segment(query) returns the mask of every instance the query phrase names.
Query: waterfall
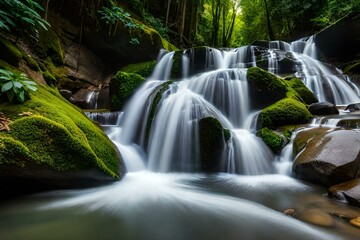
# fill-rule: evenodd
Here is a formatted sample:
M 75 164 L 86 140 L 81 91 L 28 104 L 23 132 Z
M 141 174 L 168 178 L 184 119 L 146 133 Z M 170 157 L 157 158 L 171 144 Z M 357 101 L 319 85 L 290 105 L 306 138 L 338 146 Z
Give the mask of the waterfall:
M 126 162 L 132 162 L 130 169 L 134 171 L 146 169 L 157 172 L 201 172 L 204 164 L 200 136 L 200 121 L 205 118 L 210 117 L 217 119 L 224 129 L 222 144 L 218 146 L 220 154 L 217 160 L 220 164 L 215 171 L 253 175 L 281 172 L 287 172 L 288 163 L 291 147 L 286 147 L 279 161 L 274 161 L 274 155 L 264 143 L 255 134 L 258 109 L 250 109 L 251 105 L 246 74 L 248 68 L 257 65 L 258 61 L 266 60 L 268 65 L 266 69 L 275 74 L 281 74 L 281 62 L 284 58 L 293 59 L 293 74 L 303 80 L 304 84 L 317 96 L 320 101 L 329 101 L 339 105 L 359 101 L 355 85 L 351 85 L 349 79 L 342 76 L 340 72 L 311 57 L 317 55 L 316 48 L 313 38 L 305 38 L 289 44 L 281 41 L 273 41 L 269 43 L 269 48 L 263 50 L 259 47 L 247 46 L 231 49 L 219 49 L 209 48 L 189 49 L 182 52 L 161 52 L 156 66 L 152 74 L 142 86 L 138 88 L 126 106 L 117 134 L 112 134 L 111 138 L 118 146 L 121 151 Z M 174 79 L 173 70 L 180 79 Z M 336 122 L 328 123 L 336 126 Z M 286 166 L 279 169 L 279 165 Z

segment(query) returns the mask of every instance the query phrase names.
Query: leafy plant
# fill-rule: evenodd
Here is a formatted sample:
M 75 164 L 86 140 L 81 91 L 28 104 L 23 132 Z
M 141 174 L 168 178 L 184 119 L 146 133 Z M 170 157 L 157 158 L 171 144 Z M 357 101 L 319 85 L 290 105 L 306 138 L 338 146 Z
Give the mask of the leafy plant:
M 17 101 L 21 103 L 22 103 L 27 99 L 29 99 L 29 95 L 28 92 L 31 91 L 35 91 L 37 90 L 36 83 L 28 78 L 24 73 L 12 72 L 13 71 L 4 70 L 0 69 L 0 85 L 1 89 L 0 96 L 4 93 L 6 93 L 9 102 L 13 102 Z
M 35 1 L 31 0 L 0 0 L 0 29 L 4 30 L 8 32 L 15 32 L 18 38 L 20 34 L 28 34 L 32 37 L 37 40 L 39 34 L 38 27 L 42 28 L 46 30 L 51 25 L 43 19 L 37 11 L 44 11 L 40 4 Z
M 111 6 L 110 8 L 106 7 L 102 7 L 102 9 L 98 11 L 101 15 L 101 19 L 105 20 L 106 23 L 110 25 L 109 30 L 109 36 L 115 36 L 116 33 L 120 23 L 122 23 L 125 29 L 129 29 L 128 30 L 131 35 L 133 31 L 137 29 L 144 29 L 144 25 L 141 24 L 133 20 L 128 12 L 126 12 L 120 7 L 111 1 L 110 0 Z M 135 45 L 139 45 L 139 39 L 136 37 L 132 37 L 130 41 L 130 44 Z

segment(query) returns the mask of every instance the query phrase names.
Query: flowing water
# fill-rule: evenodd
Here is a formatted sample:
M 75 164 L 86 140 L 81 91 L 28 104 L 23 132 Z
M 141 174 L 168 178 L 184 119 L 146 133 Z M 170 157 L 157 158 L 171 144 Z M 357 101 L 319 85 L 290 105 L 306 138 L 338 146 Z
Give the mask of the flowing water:
M 360 210 L 322 196 L 327 190 L 290 178 L 291 166 L 292 144 L 287 145 L 280 156 L 275 156 L 255 134 L 258 109 L 250 109 L 251 103 L 246 76 L 247 67 L 256 66 L 255 46 L 248 46 L 235 49 L 222 50 L 206 48 L 204 70 L 194 74 L 192 50 L 184 51 L 182 59 L 181 81 L 167 81 L 171 75 L 173 54 L 162 52 L 152 75 L 134 94 L 122 113 L 111 114 L 89 113 L 89 117 L 101 123 L 109 137 L 120 150 L 128 172 L 122 181 L 105 186 L 83 190 L 56 191 L 20 198 L 11 202 L 3 203 L 0 207 L 0 239 L 134 239 L 139 240 L 202 239 L 355 239 L 360 235 L 360 231 L 339 218 L 331 217 L 331 212 L 353 217 L 360 216 Z M 344 78 L 333 78 L 325 71 L 322 63 L 306 55 L 312 48 L 306 46 L 306 40 L 291 44 L 273 42 L 265 54 L 270 56 L 268 69 L 277 74 L 279 51 L 290 51 L 299 64 L 295 72 L 320 98 L 325 91 L 320 89 L 320 84 L 312 82 L 327 80 L 330 84 L 331 99 L 343 104 L 358 101 L 358 95 Z M 221 145 L 221 163 L 217 173 L 207 174 L 200 173 L 202 168 L 200 144 L 200 120 L 207 117 L 216 118 L 223 127 L 229 131 L 229 139 Z M 283 211 L 293 207 L 301 216 L 313 211 L 327 216 L 328 227 L 321 227 L 284 215 Z M 321 70 L 307 69 L 319 64 Z M 323 77 L 307 80 L 317 74 Z

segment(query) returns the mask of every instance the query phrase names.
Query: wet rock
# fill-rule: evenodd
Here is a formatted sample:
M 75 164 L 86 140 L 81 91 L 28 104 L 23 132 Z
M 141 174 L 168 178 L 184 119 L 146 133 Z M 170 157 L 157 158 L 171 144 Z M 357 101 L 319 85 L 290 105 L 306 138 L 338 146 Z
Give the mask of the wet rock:
M 284 212 L 284 214 L 290 216 L 294 217 L 295 215 L 295 209 L 291 208 L 290 209 L 286 209 Z
M 216 118 L 210 117 L 205 117 L 207 118 L 202 118 L 199 122 L 200 144 L 201 148 L 200 149 L 201 160 L 202 166 L 202 170 L 206 172 L 217 172 L 220 168 L 220 163 L 219 159 L 221 159 L 221 155 L 223 150 L 225 141 L 224 134 L 224 129 L 220 122 Z
M 360 176 L 359 166 L 360 160 L 360 133 L 352 130 L 322 131 L 316 130 L 310 130 L 296 137 L 294 143 L 294 153 L 301 151 L 296 157 L 293 166 L 293 173 L 297 178 L 321 184 L 328 187 L 342 182 L 348 181 Z M 301 152 L 302 146 L 305 146 Z
M 360 228 L 360 217 L 356 217 L 358 218 L 354 218 L 350 220 L 350 224 L 356 227 Z
M 307 209 L 303 211 L 298 213 L 296 216 L 297 219 L 316 225 L 324 227 L 333 227 L 335 223 L 334 220 L 331 215 L 325 212 L 315 209 Z
M 346 199 L 349 203 L 353 205 L 360 206 L 360 178 L 358 178 L 353 180 L 339 184 L 333 186 L 329 188 L 328 193 L 330 197 L 333 197 L 340 200 Z
M 308 110 L 309 110 L 311 114 L 316 115 L 326 115 L 339 114 L 339 112 L 335 105 L 331 103 L 327 102 L 320 102 L 318 103 L 314 103 L 309 106 Z
M 344 109 L 347 110 L 352 111 L 356 111 L 360 110 L 360 103 L 353 103 L 355 104 L 350 104 Z

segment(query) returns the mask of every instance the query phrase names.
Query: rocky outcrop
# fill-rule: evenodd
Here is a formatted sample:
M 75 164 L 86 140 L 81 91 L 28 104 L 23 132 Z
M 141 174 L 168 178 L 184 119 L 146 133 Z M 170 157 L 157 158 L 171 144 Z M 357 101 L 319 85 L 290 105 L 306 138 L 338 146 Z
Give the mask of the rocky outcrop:
M 52 24 L 48 31 L 41 31 L 39 37 L 39 41 L 31 45 L 32 52 L 41 62 L 41 67 L 46 73 L 47 84 L 57 86 L 59 89 L 66 90 L 73 95 L 67 99 L 84 108 L 95 108 L 93 102 L 100 99 L 91 99 L 85 98 L 94 93 L 94 95 L 104 95 L 109 92 L 108 88 L 111 77 L 121 68 L 130 64 L 155 60 L 161 48 L 169 50 L 175 48 L 165 40 L 154 30 L 133 19 L 131 21 L 140 26 L 130 31 L 120 23 L 116 32 L 109 33 L 110 25 L 105 22 L 101 17 L 99 11 L 105 3 L 87 0 L 83 1 L 65 1 L 55 0 L 49 2 L 49 6 L 47 14 L 47 20 Z M 105 97 L 103 101 L 98 103 L 104 108 L 110 108 L 110 104 L 109 97 Z M 136 43 L 131 43 L 134 38 L 138 39 Z M 47 1 L 41 1 L 41 4 L 46 5 Z M 91 92 L 85 95 L 84 92 Z
M 348 16 L 331 26 L 316 34 L 315 41 L 317 47 L 324 56 L 329 60 L 336 62 L 347 62 L 359 58 L 358 54 L 360 51 L 360 45 L 358 44 L 360 40 L 360 13 L 355 13 Z
M 293 173 L 297 178 L 321 184 L 325 186 L 329 186 L 353 179 L 360 175 L 359 166 L 360 168 L 360 133 L 353 130 L 341 130 L 329 131 L 328 129 L 317 128 L 301 132 L 297 135 L 294 141 L 294 155 L 297 155 L 293 165 Z

